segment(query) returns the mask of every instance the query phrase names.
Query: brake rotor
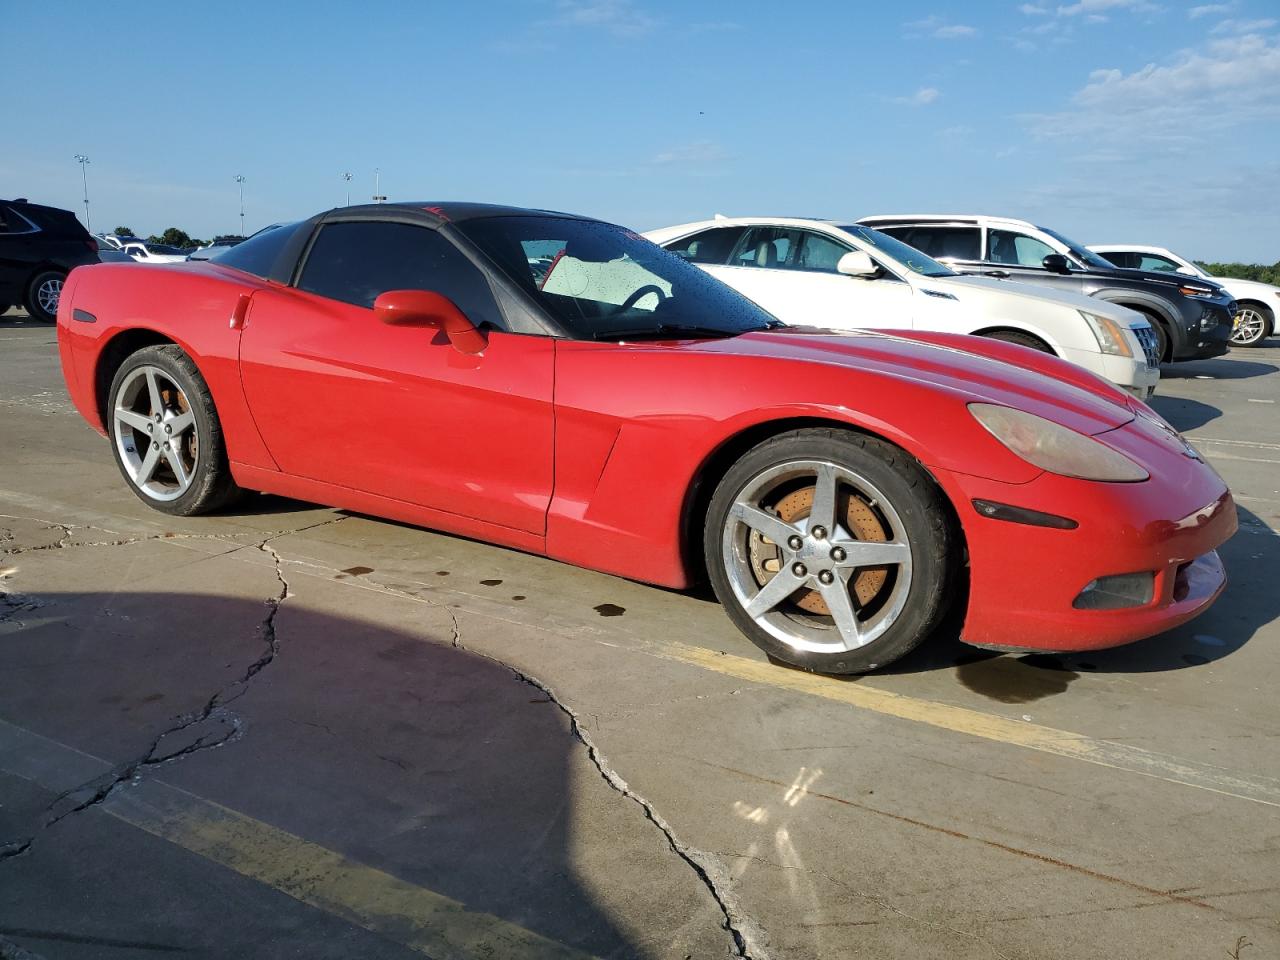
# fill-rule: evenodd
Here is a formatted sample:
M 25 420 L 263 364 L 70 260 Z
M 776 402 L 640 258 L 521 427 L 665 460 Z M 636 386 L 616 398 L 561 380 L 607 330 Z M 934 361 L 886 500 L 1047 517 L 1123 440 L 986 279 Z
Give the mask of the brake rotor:
M 845 502 L 844 527 L 859 541 L 888 542 L 888 532 L 873 510 L 859 497 L 842 492 L 841 497 Z M 782 555 L 778 547 L 753 530 L 749 542 L 749 558 L 753 573 L 762 587 L 781 569 Z M 780 519 L 793 524 L 808 517 L 812 509 L 815 487 L 811 485 L 794 491 L 778 501 L 774 508 Z M 869 568 L 861 571 L 851 584 L 860 607 L 865 607 L 874 600 L 886 583 L 888 570 Z M 830 615 L 829 607 L 818 590 L 804 589 L 793 595 L 792 602 L 806 612 L 822 615 Z

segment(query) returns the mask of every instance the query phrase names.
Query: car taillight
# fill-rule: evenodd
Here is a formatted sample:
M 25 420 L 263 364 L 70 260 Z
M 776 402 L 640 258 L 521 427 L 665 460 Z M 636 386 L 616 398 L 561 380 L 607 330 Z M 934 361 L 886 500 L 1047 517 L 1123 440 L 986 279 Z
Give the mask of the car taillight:
M 99 246 L 98 242 L 94 239 L 91 238 L 85 241 L 91 252 L 95 254 L 99 252 Z

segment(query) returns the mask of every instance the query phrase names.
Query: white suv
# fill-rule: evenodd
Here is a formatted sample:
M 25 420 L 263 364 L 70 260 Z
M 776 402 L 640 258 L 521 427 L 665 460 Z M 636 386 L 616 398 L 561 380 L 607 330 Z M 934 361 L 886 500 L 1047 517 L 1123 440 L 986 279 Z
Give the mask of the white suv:
M 917 250 L 871 228 L 810 218 L 720 218 L 649 231 L 645 236 L 724 281 L 788 324 L 836 328 L 902 328 L 982 335 L 1049 352 L 1080 365 L 1143 399 L 1152 394 L 1159 379 L 1159 354 L 1154 330 L 1143 316 L 1121 306 L 1078 295 L 983 277 L 961 276 Z
M 1256 281 L 1222 277 L 1210 275 L 1191 261 L 1161 247 L 1132 244 L 1107 244 L 1103 245 L 1089 245 L 1090 249 L 1118 267 L 1155 272 L 1170 272 L 1212 281 L 1222 286 L 1237 302 L 1239 306 L 1231 339 L 1231 344 L 1248 347 L 1259 346 L 1276 332 L 1276 314 L 1280 307 L 1280 287 Z

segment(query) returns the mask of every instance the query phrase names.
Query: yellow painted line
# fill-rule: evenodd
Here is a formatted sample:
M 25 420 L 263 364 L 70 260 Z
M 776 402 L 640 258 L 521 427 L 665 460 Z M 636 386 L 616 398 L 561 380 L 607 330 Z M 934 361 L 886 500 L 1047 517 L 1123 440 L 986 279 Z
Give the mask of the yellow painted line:
M 1217 767 L 1127 745 L 953 705 L 924 700 L 872 687 L 861 681 L 842 681 L 699 647 L 667 641 L 648 648 L 658 657 L 703 668 L 757 684 L 817 697 L 885 715 L 983 739 L 1116 769 L 1272 806 L 1280 806 L 1280 779 L 1236 774 Z
M 592 956 L 542 936 L 492 914 L 468 909 L 463 903 L 348 858 L 339 853 L 181 789 L 155 780 L 144 780 L 140 785 L 119 787 L 95 809 L 313 907 L 437 960 L 475 960 L 504 957 L 538 960 L 593 960 Z M 0 769 L 59 793 L 110 771 L 109 763 L 0 719 Z

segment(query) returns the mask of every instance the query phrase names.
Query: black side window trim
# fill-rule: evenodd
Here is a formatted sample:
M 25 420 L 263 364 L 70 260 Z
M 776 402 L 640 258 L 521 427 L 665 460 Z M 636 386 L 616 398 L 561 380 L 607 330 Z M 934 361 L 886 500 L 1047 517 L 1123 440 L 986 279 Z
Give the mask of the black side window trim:
M 433 231 L 465 258 L 477 270 L 494 305 L 497 323 L 482 322 L 477 326 L 509 332 L 528 332 L 513 330 L 508 307 L 508 298 L 494 288 L 492 271 L 479 261 L 467 245 L 458 243 L 457 234 L 450 230 L 441 229 L 441 225 L 411 216 L 392 216 L 380 217 L 340 215 L 322 217 L 311 225 L 309 232 L 304 227 L 298 231 L 306 235 L 305 245 L 297 259 L 288 284 L 294 290 L 362 309 L 356 305 L 303 289 L 299 285 L 317 240 L 326 227 L 347 223 L 371 223 L 400 224 Z

